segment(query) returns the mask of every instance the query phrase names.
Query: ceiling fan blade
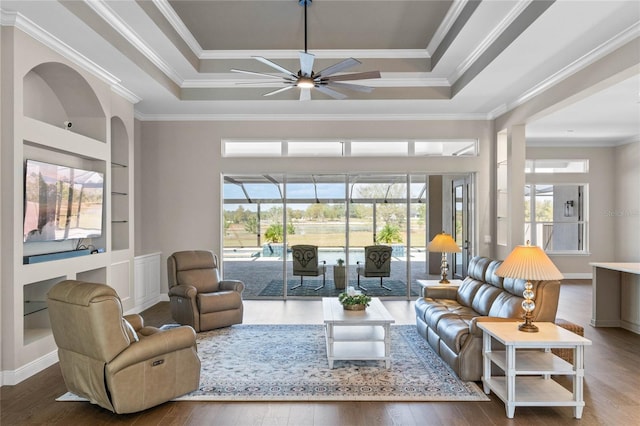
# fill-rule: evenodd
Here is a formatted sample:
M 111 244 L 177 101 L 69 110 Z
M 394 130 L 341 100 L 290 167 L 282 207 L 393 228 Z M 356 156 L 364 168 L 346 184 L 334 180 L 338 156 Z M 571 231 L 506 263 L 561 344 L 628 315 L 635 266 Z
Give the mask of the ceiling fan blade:
M 310 101 L 311 99 L 311 89 L 309 88 L 301 88 L 300 91 L 300 96 L 299 100 L 302 101 Z
M 325 77 L 337 73 L 354 66 L 362 63 L 354 58 L 349 58 L 330 66 L 324 69 L 317 73 L 317 75 Z
M 348 83 L 344 83 L 329 81 L 326 85 L 333 87 L 346 89 L 361 92 L 367 93 L 371 93 L 373 90 L 373 88 L 368 86 L 352 84 Z
M 300 64 L 301 68 L 300 68 L 302 76 L 310 77 L 312 73 L 315 55 L 304 52 L 299 52 Z
M 326 80 L 331 81 L 338 81 L 357 80 L 372 79 L 377 78 L 381 78 L 380 71 L 369 71 L 365 72 L 346 74 L 336 76 L 328 77 L 327 76 Z
M 259 76 L 264 77 L 274 78 L 282 80 L 284 78 L 282 77 L 283 76 L 264 73 L 257 72 L 244 70 L 234 69 L 229 70 L 237 73 L 241 73 L 251 75 L 255 75 Z
M 255 59 L 279 71 L 289 75 L 295 78 L 298 76 L 285 68 L 263 57 L 259 56 L 253 56 Z
M 282 88 L 278 89 L 274 91 L 269 92 L 263 95 L 264 96 L 271 96 L 285 91 L 291 89 L 296 86 L 290 85 L 292 86 L 286 86 Z
M 326 86 L 316 86 L 315 89 L 335 99 L 341 100 L 347 98 L 347 96 L 330 88 Z

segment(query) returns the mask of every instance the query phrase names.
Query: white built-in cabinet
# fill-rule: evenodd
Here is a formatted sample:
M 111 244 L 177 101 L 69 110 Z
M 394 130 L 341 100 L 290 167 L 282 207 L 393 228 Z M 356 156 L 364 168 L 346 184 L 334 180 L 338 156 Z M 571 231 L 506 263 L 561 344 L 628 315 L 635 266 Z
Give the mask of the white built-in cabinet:
M 15 78 L 2 80 L 3 127 L 1 160 L 2 164 L 3 235 L 2 244 L 2 337 L 3 343 L 2 370 L 3 384 L 16 384 L 58 360 L 46 305 L 46 295 L 51 287 L 62 280 L 71 279 L 109 284 L 115 288 L 122 300 L 125 312 L 135 310 L 134 290 L 133 219 L 133 104 L 112 92 L 108 84 L 64 59 L 21 32 L 14 30 L 15 38 L 3 53 L 7 68 L 12 64 Z M 31 159 L 104 173 L 103 221 L 102 236 L 83 240 L 82 245 L 97 249 L 99 253 L 29 264 L 23 263 L 23 256 L 74 250 L 78 241 L 23 243 L 24 166 L 26 159 Z M 10 55 L 10 50 L 27 52 L 31 55 Z M 12 211 L 4 207 L 13 204 Z
M 161 295 L 160 285 L 161 275 L 161 253 L 157 252 L 148 254 L 136 256 L 134 261 L 135 303 L 137 309 L 144 310 L 154 305 L 160 301 Z

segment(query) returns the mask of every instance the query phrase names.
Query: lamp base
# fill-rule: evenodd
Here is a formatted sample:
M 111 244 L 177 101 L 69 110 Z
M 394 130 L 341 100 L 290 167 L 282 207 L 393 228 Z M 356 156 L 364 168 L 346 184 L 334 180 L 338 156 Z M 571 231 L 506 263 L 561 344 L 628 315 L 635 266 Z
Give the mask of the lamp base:
M 520 324 L 518 328 L 520 331 L 527 332 L 537 332 L 539 331 L 538 327 L 531 323 L 526 322 L 521 324 Z
M 450 284 L 450 282 L 447 278 L 445 274 L 439 282 L 441 284 Z

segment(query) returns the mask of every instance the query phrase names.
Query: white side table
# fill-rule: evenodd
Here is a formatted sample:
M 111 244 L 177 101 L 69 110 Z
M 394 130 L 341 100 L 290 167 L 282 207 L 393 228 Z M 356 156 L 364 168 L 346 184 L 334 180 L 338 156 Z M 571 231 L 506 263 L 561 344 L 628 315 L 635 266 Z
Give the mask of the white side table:
M 573 406 L 574 418 L 581 418 L 584 405 L 583 394 L 584 360 L 584 346 L 590 345 L 591 341 L 554 324 L 546 322 L 535 322 L 540 331 L 536 333 L 518 331 L 519 322 L 479 322 L 478 326 L 483 330 L 483 385 L 485 393 L 492 391 L 505 403 L 507 418 L 513 418 L 516 406 Z M 550 348 L 573 348 L 575 361 L 571 364 L 550 352 Z M 573 388 L 571 392 L 549 377 L 553 374 L 573 376 Z M 491 376 L 492 363 L 504 371 L 505 376 Z M 505 345 L 505 350 L 492 351 L 492 339 Z M 530 349 L 542 349 L 538 351 Z
M 424 296 L 424 289 L 428 287 L 448 287 L 457 288 L 461 285 L 463 281 L 459 279 L 450 279 L 448 284 L 444 283 L 440 283 L 438 279 L 432 280 L 419 280 L 421 279 L 415 281 L 422 287 L 421 292 L 421 296 Z

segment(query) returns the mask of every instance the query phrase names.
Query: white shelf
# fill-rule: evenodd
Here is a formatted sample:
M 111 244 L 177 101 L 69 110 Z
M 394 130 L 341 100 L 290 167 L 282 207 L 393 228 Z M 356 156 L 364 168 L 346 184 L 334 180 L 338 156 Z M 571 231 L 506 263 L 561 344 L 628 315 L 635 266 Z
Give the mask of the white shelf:
M 333 360 L 385 360 L 385 346 L 384 342 L 334 342 L 333 347 Z
M 516 352 L 515 373 L 518 375 L 539 375 L 548 374 L 575 375 L 574 366 L 550 352 L 546 352 L 541 350 L 521 350 Z M 505 372 L 507 371 L 506 358 L 506 351 L 493 351 L 487 354 L 491 361 Z
M 333 339 L 336 342 L 384 342 L 385 336 L 384 328 L 381 326 L 334 326 Z
M 552 379 L 547 379 L 540 377 L 516 377 L 515 382 L 515 395 L 513 405 L 518 406 L 584 406 L 584 402 L 575 401 L 572 392 L 568 390 Z M 508 396 L 507 389 L 507 377 L 493 376 L 488 379 L 483 379 L 483 383 L 487 384 L 491 389 L 501 400 L 506 401 Z

